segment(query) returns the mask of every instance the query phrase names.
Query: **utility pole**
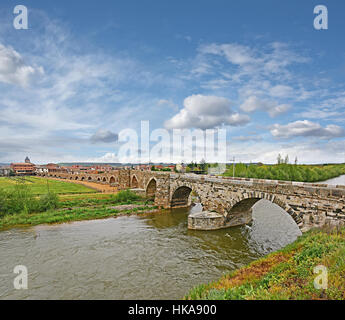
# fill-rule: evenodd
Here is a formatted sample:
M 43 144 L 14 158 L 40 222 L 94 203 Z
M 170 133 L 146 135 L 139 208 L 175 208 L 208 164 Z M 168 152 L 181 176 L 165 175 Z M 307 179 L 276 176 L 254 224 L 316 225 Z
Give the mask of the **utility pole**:
M 235 176 L 235 158 L 234 156 L 232 162 L 233 160 L 233 179 Z

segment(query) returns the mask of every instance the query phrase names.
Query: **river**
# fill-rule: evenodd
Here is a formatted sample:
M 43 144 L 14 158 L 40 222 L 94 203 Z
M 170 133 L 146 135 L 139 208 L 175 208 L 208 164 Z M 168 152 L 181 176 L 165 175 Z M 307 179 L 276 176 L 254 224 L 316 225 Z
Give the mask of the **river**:
M 345 175 L 341 175 L 341 176 L 327 180 L 321 183 L 324 183 L 332 185 L 345 185 Z
M 254 206 L 253 213 L 254 220 L 251 226 L 243 226 L 215 231 L 195 231 L 187 230 L 187 218 L 189 211 L 185 208 L 163 213 L 143 216 L 127 216 L 102 220 L 86 221 L 55 225 L 44 225 L 28 228 L 19 228 L 0 232 L 0 299 L 181 299 L 193 286 L 218 279 L 221 275 L 244 265 L 295 240 L 301 233 L 292 218 L 277 206 L 265 200 L 261 200 Z M 15 290 L 13 284 L 16 275 L 12 271 L 16 265 L 25 265 L 28 270 L 28 290 Z

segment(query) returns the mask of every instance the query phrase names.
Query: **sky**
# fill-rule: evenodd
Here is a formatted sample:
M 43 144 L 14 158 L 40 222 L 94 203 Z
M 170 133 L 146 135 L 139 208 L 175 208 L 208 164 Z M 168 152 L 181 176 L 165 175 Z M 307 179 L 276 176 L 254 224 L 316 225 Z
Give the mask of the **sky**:
M 235 157 L 236 161 L 275 163 L 279 152 L 284 158 L 287 154 L 292 163 L 297 156 L 298 163 L 339 163 L 345 161 L 345 46 L 343 39 L 345 30 L 345 2 L 341 0 L 276 1 L 272 0 L 251 1 L 209 0 L 136 0 L 100 1 L 32 0 L 18 1 L 0 0 L 0 163 L 23 161 L 28 155 L 33 163 L 66 162 L 139 162 L 140 159 L 120 155 L 119 151 L 123 143 L 118 139 L 124 129 L 133 129 L 140 135 L 141 121 L 149 121 L 150 130 L 165 129 L 171 132 L 175 129 L 226 129 L 227 161 Z M 13 27 L 14 7 L 23 3 L 28 9 L 28 30 L 18 30 Z M 314 7 L 321 4 L 328 8 L 328 30 L 314 29 Z M 150 161 L 169 161 L 170 157 L 163 153 Z M 180 161 L 191 161 L 182 156 Z

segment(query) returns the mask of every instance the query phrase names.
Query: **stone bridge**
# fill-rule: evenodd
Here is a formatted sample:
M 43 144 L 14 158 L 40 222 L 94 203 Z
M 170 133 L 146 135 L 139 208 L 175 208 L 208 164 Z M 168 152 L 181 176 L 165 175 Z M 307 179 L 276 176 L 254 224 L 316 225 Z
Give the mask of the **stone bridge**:
M 328 224 L 332 225 L 345 225 L 345 186 L 334 186 L 323 184 L 317 184 L 257 179 L 215 177 L 198 175 L 121 169 L 101 174 L 84 173 L 80 172 L 74 173 L 53 173 L 44 175 L 71 180 L 88 181 L 109 184 L 120 189 L 132 189 L 154 200 L 155 204 L 161 208 L 188 207 L 194 198 L 198 198 L 203 208 L 203 212 L 190 215 L 188 219 L 188 227 L 192 229 L 209 230 L 229 227 L 250 222 L 252 218 L 252 206 L 261 199 L 265 199 L 279 206 L 289 214 L 301 230 L 305 231 L 313 227 L 320 227 Z

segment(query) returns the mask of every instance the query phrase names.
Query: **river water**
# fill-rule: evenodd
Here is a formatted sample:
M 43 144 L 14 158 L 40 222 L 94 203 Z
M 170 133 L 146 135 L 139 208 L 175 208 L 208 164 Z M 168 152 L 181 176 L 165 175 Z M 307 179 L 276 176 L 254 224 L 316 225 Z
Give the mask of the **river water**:
M 260 200 L 253 208 L 253 221 L 251 226 L 243 226 L 214 231 L 195 231 L 187 230 L 188 209 L 181 209 L 142 216 L 132 216 L 54 225 L 45 225 L 29 228 L 12 229 L 0 232 L 0 299 L 180 299 L 195 285 L 215 280 L 226 273 L 280 248 L 293 241 L 301 234 L 297 226 L 290 216 L 279 207 L 265 200 Z M 13 284 L 16 275 L 12 271 L 16 265 L 25 265 L 28 270 L 28 290 L 15 290 Z M 331 184 L 345 184 L 345 175 L 325 182 Z M 197 206 L 191 210 L 201 210 Z
M 345 185 L 345 175 L 341 175 L 341 176 L 327 180 L 321 183 L 326 183 L 332 185 Z
M 298 227 L 288 214 L 277 206 L 265 200 L 261 200 L 254 206 L 253 213 L 254 220 L 251 226 L 243 226 L 214 231 L 195 231 L 187 230 L 187 218 L 189 211 L 185 208 L 163 213 L 147 215 L 143 217 L 131 216 L 56 225 L 45 225 L 29 228 L 11 229 L 0 233 L 0 299 L 181 299 L 193 286 L 218 279 L 221 275 L 246 264 L 295 240 L 300 234 Z M 28 290 L 15 290 L 13 284 L 16 275 L 12 271 L 16 265 L 25 265 L 28 270 Z

